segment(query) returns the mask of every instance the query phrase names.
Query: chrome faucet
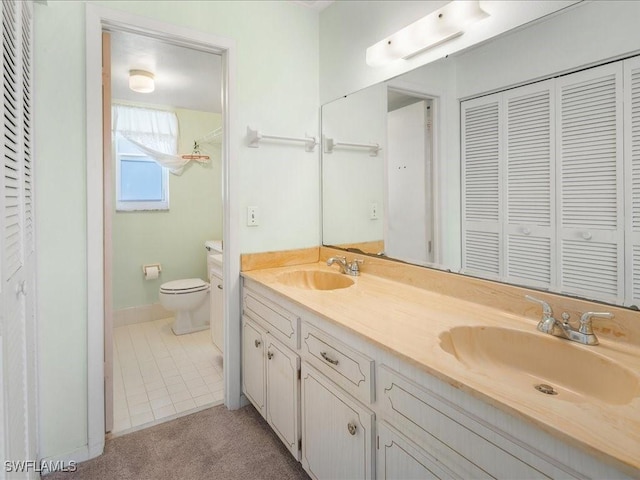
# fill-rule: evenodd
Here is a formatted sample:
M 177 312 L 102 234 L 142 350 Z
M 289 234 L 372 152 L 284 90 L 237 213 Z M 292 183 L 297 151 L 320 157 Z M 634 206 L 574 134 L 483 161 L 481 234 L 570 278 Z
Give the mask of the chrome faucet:
M 542 318 L 537 325 L 537 329 L 542 332 L 587 345 L 597 345 L 599 342 L 592 328 L 592 318 L 613 318 L 614 314 L 607 312 L 587 312 L 582 315 L 579 321 L 579 325 L 577 329 L 569 323 L 570 314 L 566 312 L 562 312 L 562 322 L 555 319 L 550 305 L 545 301 L 526 295 L 525 298 L 530 301 L 541 305 L 543 310 Z
M 359 264 L 364 263 L 364 260 L 360 260 L 354 258 L 352 262 L 347 262 L 346 257 L 342 256 L 336 256 L 328 259 L 327 261 L 327 265 L 330 266 L 336 263 L 339 265 L 341 273 L 353 276 L 358 276 L 360 273 Z

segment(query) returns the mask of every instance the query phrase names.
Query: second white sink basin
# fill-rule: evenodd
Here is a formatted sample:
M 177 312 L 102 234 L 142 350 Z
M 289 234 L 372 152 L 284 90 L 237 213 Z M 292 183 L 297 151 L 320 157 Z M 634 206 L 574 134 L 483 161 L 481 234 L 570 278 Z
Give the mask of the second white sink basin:
M 440 335 L 440 347 L 452 355 L 471 370 L 487 375 L 497 382 L 505 381 L 512 385 L 521 385 L 525 388 L 532 388 L 531 394 L 541 394 L 533 390 L 533 386 L 542 384 L 552 388 L 552 395 L 557 394 L 559 399 L 578 402 L 596 399 L 609 404 L 619 405 L 626 404 L 640 394 L 640 378 L 631 370 L 598 352 L 598 347 L 584 347 L 553 336 L 498 327 L 478 326 L 454 327 Z

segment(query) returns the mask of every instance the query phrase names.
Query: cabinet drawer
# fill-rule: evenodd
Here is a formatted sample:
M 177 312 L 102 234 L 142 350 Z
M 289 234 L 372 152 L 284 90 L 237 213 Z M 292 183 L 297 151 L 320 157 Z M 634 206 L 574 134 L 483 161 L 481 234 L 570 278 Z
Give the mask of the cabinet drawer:
M 281 341 L 287 346 L 295 350 L 299 349 L 299 326 L 300 320 L 298 316 L 288 311 L 265 297 L 250 290 L 245 289 L 243 297 L 243 311 L 246 315 L 263 324 L 272 335 Z
M 462 478 L 468 477 L 470 464 L 482 474 L 473 476 L 488 476 L 498 478 L 578 478 L 574 470 L 561 468 L 545 460 L 544 454 L 519 442 L 516 444 L 507 433 L 499 431 L 477 417 L 469 415 L 465 410 L 440 396 L 420 386 L 384 365 L 380 365 L 378 371 L 378 399 L 382 414 L 387 421 L 415 439 L 426 451 L 444 446 L 452 450 L 454 463 L 446 466 Z M 462 458 L 465 462 L 458 462 L 455 458 Z
M 308 361 L 328 377 L 355 397 L 367 403 L 374 403 L 374 361 L 368 357 L 356 351 L 319 329 L 303 321 L 301 329 L 302 335 L 302 353 Z
M 443 444 L 430 446 L 428 451 L 418 446 L 384 422 L 378 422 L 377 427 L 378 438 L 377 465 L 378 480 L 417 479 L 432 480 L 447 479 L 476 479 L 491 478 L 487 474 L 447 447 Z M 453 472 L 447 465 L 456 465 L 457 472 L 464 472 L 463 476 Z

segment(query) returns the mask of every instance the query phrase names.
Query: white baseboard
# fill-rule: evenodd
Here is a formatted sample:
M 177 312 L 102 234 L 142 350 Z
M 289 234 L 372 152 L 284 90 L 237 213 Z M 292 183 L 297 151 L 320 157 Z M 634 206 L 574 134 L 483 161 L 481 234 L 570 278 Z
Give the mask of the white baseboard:
M 126 308 L 114 311 L 113 326 L 116 327 L 152 321 L 170 317 L 173 316 L 172 312 L 167 311 L 160 303 L 153 303 L 155 304 L 144 305 Z
M 89 453 L 88 444 L 67 454 L 47 457 L 40 460 L 41 469 L 45 464 L 48 468 L 48 472 L 41 472 L 46 473 L 55 471 L 59 471 L 65 468 L 69 468 L 73 469 L 73 466 L 80 463 L 103 454 L 101 449 L 99 453 L 95 453 L 92 458 Z

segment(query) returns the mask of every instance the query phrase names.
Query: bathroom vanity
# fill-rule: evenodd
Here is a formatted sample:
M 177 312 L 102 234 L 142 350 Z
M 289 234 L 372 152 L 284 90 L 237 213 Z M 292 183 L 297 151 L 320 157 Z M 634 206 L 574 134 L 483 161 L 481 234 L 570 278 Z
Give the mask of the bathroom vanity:
M 503 285 L 505 298 L 491 297 L 491 282 L 422 269 L 395 262 L 366 258 L 361 276 L 349 277 L 326 265 L 326 258 L 338 252 L 323 247 L 316 262 L 243 271 L 242 362 L 243 391 L 312 478 L 382 478 L 637 478 L 640 474 L 640 357 L 636 331 L 613 321 L 594 327 L 601 336 L 600 346 L 581 345 L 535 331 L 541 308 L 524 301 L 525 289 Z M 581 301 L 543 294 L 559 315 L 563 308 L 574 314 Z M 430 288 L 413 275 L 425 270 Z M 466 292 L 457 298 L 443 294 L 441 290 Z M 548 383 L 552 392 L 533 388 Z M 522 305 L 527 315 L 513 313 Z M 450 282 L 462 282 L 456 291 Z

